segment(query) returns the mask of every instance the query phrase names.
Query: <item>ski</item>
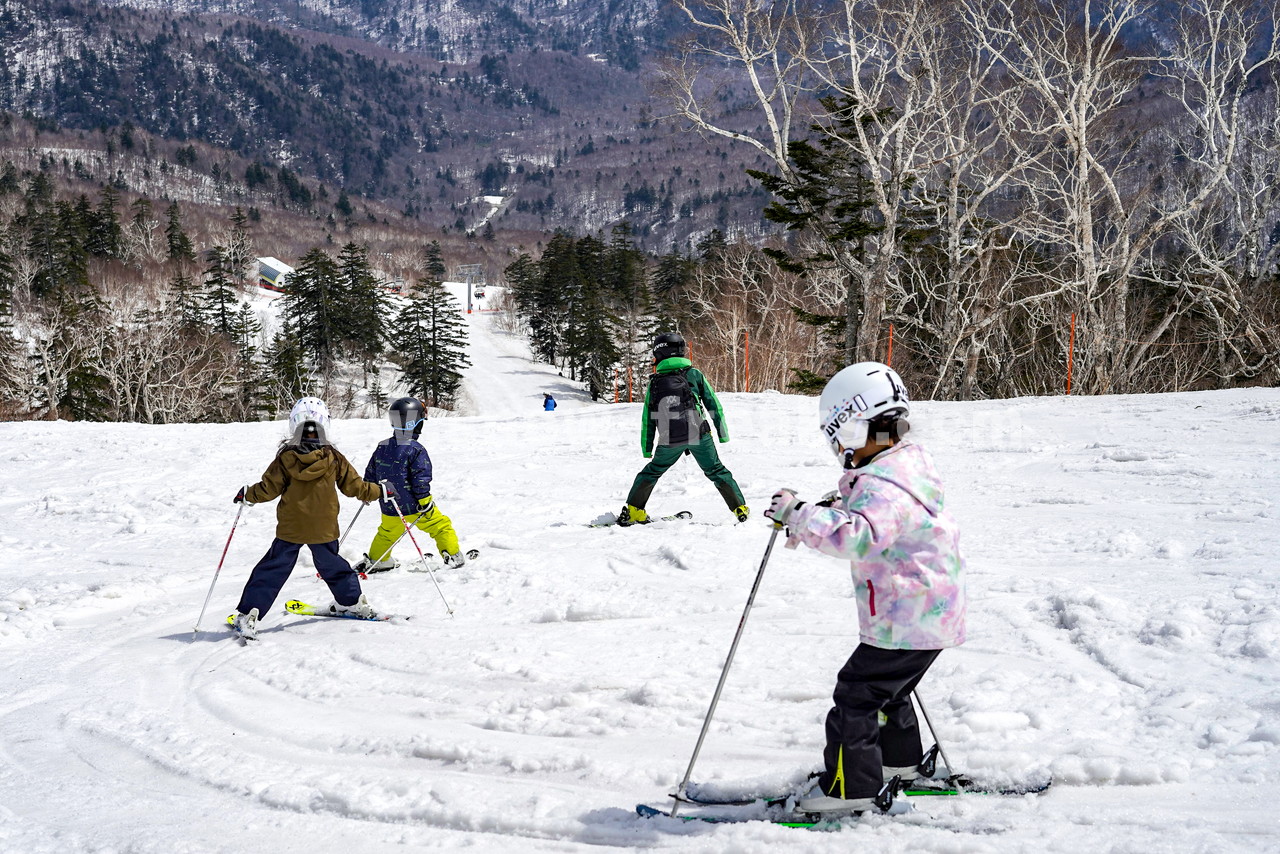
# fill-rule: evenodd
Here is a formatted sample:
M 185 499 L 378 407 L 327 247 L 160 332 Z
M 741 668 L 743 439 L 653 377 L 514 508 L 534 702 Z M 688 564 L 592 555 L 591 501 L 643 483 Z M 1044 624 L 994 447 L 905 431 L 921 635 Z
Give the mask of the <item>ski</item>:
M 674 514 L 658 517 L 651 517 L 650 522 L 655 521 L 671 522 L 691 519 L 693 514 L 689 511 L 681 511 Z M 594 521 L 586 524 L 589 528 L 600 528 L 613 527 L 617 526 L 617 519 L 616 515 L 608 514 L 611 518 L 607 521 Z M 637 523 L 628 527 L 644 525 L 649 523 Z
M 840 818 L 846 818 L 851 816 L 844 816 L 837 818 L 785 812 L 778 810 L 763 814 L 755 813 L 746 813 L 739 815 L 717 814 L 680 814 L 673 817 L 670 812 L 644 804 L 638 804 L 635 809 L 638 816 L 648 819 L 658 817 L 673 818 L 688 822 L 703 822 L 715 824 L 728 824 L 752 822 L 766 822 L 780 826 L 803 829 L 826 828 L 834 828 L 839 826 Z
M 367 574 L 360 573 L 361 580 L 366 580 L 369 576 L 387 573 L 393 570 L 404 568 L 406 572 L 425 572 L 424 568 L 417 568 L 421 561 L 414 561 L 406 563 L 396 560 L 394 566 L 366 570 Z M 426 552 L 422 555 L 426 560 L 431 561 L 436 569 L 451 569 L 455 568 L 447 565 L 438 556 L 431 552 Z M 476 560 L 480 557 L 480 552 L 476 548 L 465 551 L 468 562 Z
M 974 781 L 961 773 L 937 780 L 920 778 L 903 787 L 900 794 L 908 796 L 954 796 L 966 794 L 1017 796 L 1043 793 L 1051 787 L 1053 781 L 1051 777 L 1026 783 L 1004 786 Z
M 378 614 L 373 617 L 367 618 L 348 613 L 329 613 L 299 600 L 290 600 L 284 605 L 287 613 L 299 616 L 307 616 L 348 619 L 367 621 L 401 621 L 411 619 L 411 615 L 387 614 Z
M 908 797 L 953 796 L 969 794 L 1013 796 L 1039 794 L 1049 789 L 1052 784 L 1052 778 L 1027 783 L 1004 786 L 976 782 L 961 773 L 940 779 L 920 778 L 903 785 L 897 794 Z M 779 806 L 796 793 L 791 792 L 768 795 L 716 796 L 701 794 L 695 784 L 690 784 L 690 790 L 681 795 L 672 794 L 672 798 L 698 806 L 743 806 L 760 803 L 767 807 Z

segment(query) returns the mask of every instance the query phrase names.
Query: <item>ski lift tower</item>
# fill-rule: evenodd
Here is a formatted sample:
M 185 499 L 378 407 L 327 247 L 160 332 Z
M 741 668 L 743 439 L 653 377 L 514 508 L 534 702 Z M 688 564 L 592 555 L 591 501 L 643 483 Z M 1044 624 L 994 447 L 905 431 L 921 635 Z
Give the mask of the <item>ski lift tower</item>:
M 465 279 L 467 290 L 466 313 L 471 315 L 473 307 L 473 283 L 484 284 L 483 268 L 481 264 L 464 264 L 456 267 L 456 276 Z

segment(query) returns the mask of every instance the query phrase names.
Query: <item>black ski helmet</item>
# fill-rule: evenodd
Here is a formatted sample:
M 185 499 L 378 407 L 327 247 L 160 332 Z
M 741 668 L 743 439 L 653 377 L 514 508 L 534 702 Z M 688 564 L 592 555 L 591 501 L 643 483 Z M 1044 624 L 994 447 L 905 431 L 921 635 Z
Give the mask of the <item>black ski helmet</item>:
M 653 357 L 659 362 L 669 358 L 686 356 L 686 342 L 683 336 L 674 331 L 660 333 L 654 340 L 653 349 Z
M 423 424 L 427 418 L 427 413 L 425 407 L 418 399 L 411 397 L 404 397 L 393 402 L 389 409 L 389 418 L 397 440 L 407 441 L 412 439 L 416 439 L 420 436 Z

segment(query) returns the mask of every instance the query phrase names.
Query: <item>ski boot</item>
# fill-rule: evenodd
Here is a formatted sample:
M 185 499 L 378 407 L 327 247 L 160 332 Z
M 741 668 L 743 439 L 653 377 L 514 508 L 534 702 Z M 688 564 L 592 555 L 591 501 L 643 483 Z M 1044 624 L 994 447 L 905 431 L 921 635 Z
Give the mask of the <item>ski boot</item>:
M 234 632 L 246 640 L 255 640 L 257 636 L 258 609 L 253 607 L 248 614 L 235 613 L 229 616 L 227 622 Z
M 738 523 L 746 522 L 749 517 L 749 509 L 747 505 L 744 504 L 732 509 Z
M 820 784 L 815 785 L 809 792 L 798 797 L 794 809 L 796 813 L 834 817 L 867 813 L 896 815 L 911 811 L 911 806 L 905 799 L 897 800 L 895 796 L 901 786 L 901 780 L 896 776 L 885 782 L 875 796 L 848 799 L 831 796 L 823 791 Z
M 646 511 L 642 508 L 635 507 L 628 504 L 621 511 L 618 515 L 616 525 L 626 527 L 635 524 L 648 524 L 650 520 Z
M 329 605 L 329 613 L 333 616 L 347 615 L 364 619 L 372 619 L 378 616 L 367 600 L 366 595 L 362 593 L 356 603 L 344 606 L 334 602 Z
M 399 563 L 397 560 L 387 557 L 380 561 L 375 561 L 365 554 L 359 562 L 352 567 L 359 574 L 363 576 L 368 574 L 389 571 L 398 567 Z
M 461 549 L 456 553 L 442 552 L 441 556 L 444 565 L 449 568 L 459 568 L 465 565 L 467 561 L 467 556 Z

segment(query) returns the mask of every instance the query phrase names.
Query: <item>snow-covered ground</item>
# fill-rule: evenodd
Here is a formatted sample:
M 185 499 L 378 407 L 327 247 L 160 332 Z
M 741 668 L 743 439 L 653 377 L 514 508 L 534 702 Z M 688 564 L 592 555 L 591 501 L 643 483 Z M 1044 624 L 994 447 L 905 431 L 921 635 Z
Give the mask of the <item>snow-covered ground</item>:
M 489 330 L 491 315 L 472 315 L 472 416 L 431 420 L 423 436 L 435 464 L 436 499 L 481 560 L 437 577 L 457 616 L 449 618 L 428 575 L 403 570 L 365 582 L 375 607 L 416 616 L 397 626 L 270 615 L 258 645 L 242 649 L 221 627 L 251 567 L 273 537 L 273 507 L 250 507 L 239 524 L 200 635 L 191 633 L 234 516 L 233 494 L 265 468 L 283 431 L 280 423 L 178 426 L 50 423 L 0 423 L 0 852 L 180 852 L 589 851 L 1156 852 L 1280 851 L 1280 822 L 1272 787 L 1280 768 L 1280 508 L 1280 391 L 1271 389 L 1175 395 L 918 404 L 913 422 L 945 477 L 969 561 L 971 642 L 941 656 L 920 690 L 954 763 L 973 774 L 1014 782 L 1053 772 L 1056 785 L 1044 796 L 920 799 L 912 816 L 868 819 L 828 834 L 761 825 L 692 825 L 636 818 L 636 802 L 662 804 L 683 773 L 770 532 L 760 517 L 736 527 L 708 481 L 685 459 L 659 485 L 650 509 L 694 511 L 694 522 L 593 530 L 582 524 L 618 508 L 639 465 L 638 405 L 593 406 L 565 391 L 558 412 L 540 411 L 541 393 L 563 379 L 524 359 L 518 342 Z M 854 645 L 856 616 L 847 566 L 818 554 L 775 548 L 694 777 L 723 784 L 792 781 L 818 765 L 833 676 Z M 839 472 L 816 432 L 813 398 L 723 394 L 733 439 L 720 450 L 757 512 L 783 484 L 814 498 L 832 487 Z M 333 426 L 337 445 L 362 467 L 386 423 L 351 419 Z M 305 556 L 281 598 L 329 601 Z M 377 515 L 366 509 L 343 551 L 356 558 L 368 543 Z M 344 502 L 344 526 L 359 505 Z

